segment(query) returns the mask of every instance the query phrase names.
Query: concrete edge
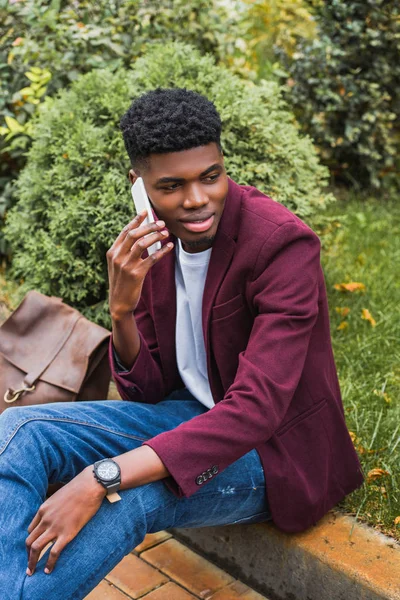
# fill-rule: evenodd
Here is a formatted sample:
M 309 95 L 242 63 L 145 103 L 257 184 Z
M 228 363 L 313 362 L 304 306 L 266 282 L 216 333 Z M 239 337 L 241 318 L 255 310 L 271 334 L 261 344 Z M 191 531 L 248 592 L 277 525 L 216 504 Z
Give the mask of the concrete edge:
M 254 589 L 273 600 L 400 600 L 400 544 L 395 540 L 357 521 L 352 517 L 331 510 L 316 526 L 298 534 L 287 534 L 279 530 L 271 523 L 233 525 L 192 529 L 169 529 L 173 535 Z

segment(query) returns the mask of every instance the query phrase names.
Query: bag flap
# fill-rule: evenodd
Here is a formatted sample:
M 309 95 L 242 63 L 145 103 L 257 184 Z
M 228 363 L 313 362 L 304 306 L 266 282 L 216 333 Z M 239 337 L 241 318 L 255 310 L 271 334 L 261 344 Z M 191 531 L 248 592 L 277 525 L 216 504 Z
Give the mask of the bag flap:
M 7 319 L 0 329 L 0 351 L 8 361 L 27 374 L 41 370 L 42 365 L 46 368 L 40 376 L 41 380 L 78 393 L 86 374 L 90 356 L 100 344 L 111 335 L 107 330 L 89 321 L 74 309 L 56 299 L 50 298 L 35 291 L 31 291 L 26 296 L 14 313 Z M 56 353 L 62 339 L 68 336 L 61 349 Z

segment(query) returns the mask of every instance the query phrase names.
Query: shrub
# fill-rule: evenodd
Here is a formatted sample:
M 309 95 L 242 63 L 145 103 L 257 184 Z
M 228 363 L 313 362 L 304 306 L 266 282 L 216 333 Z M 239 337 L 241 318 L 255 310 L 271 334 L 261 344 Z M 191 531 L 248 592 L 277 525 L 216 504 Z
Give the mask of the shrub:
M 288 76 L 279 61 L 282 54 L 287 57 L 291 58 L 299 42 L 305 39 L 309 40 L 315 37 L 316 24 L 306 0 L 260 0 L 230 0 L 237 12 L 236 40 L 224 59 L 231 69 L 252 80 L 283 78 Z
M 18 180 L 19 203 L 9 212 L 6 234 L 13 251 L 13 273 L 16 278 L 23 278 L 27 288 L 35 288 L 47 294 L 60 296 L 99 323 L 108 324 L 106 252 L 122 228 L 133 215 L 127 177 L 129 163 L 118 126 L 119 119 L 129 106 L 131 99 L 155 87 L 185 87 L 203 93 L 215 102 L 223 121 L 223 145 L 228 173 L 238 182 L 256 185 L 304 217 L 310 218 L 314 212 L 320 212 L 331 198 L 320 191 L 326 177 L 326 169 L 320 166 L 310 139 L 299 135 L 294 119 L 283 103 L 277 83 L 264 83 L 259 86 L 245 82 L 222 67 L 215 66 L 213 58 L 202 55 L 191 46 L 174 43 L 154 47 L 143 57 L 137 60 L 133 71 L 119 70 L 114 73 L 106 70 L 96 70 L 78 79 L 68 91 L 62 91 L 57 99 L 47 99 L 34 132 L 34 140 L 27 163 Z
M 400 184 L 396 170 L 396 155 L 399 149 L 399 130 L 394 129 L 395 118 L 400 116 L 400 7 L 397 0 L 336 0 L 332 2 L 322 2 L 315 0 L 320 36 L 311 44 L 302 43 L 290 68 L 292 88 L 288 97 L 305 131 L 311 135 L 320 149 L 323 162 L 329 166 L 337 179 L 362 187 L 388 187 L 394 183 Z

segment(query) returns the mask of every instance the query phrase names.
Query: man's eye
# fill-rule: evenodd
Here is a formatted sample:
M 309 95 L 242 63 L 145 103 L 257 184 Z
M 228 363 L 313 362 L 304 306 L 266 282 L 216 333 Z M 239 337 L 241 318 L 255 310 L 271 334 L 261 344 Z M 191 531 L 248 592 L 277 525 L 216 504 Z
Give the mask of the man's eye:
M 178 183 L 174 183 L 166 186 L 163 186 L 162 189 L 168 191 L 172 191 L 178 189 L 178 187 L 181 185 Z
M 219 173 L 215 173 L 217 174 L 210 175 L 205 178 L 204 177 L 204 181 L 208 182 L 212 182 L 217 180 L 219 176 Z

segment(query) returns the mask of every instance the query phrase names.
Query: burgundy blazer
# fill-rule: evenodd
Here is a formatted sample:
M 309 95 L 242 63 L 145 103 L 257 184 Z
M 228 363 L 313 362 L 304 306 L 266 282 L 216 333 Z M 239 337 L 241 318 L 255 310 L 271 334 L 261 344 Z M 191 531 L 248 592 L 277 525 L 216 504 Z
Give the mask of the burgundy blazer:
M 240 186 L 229 179 L 229 190 L 213 246 L 204 291 L 202 315 L 209 382 L 216 406 L 171 430 L 162 433 L 143 443 L 154 449 L 172 475 L 163 481 L 178 497 L 189 497 L 236 460 L 255 448 L 259 454 L 265 474 L 266 490 L 273 521 L 282 531 L 299 532 L 316 523 L 328 510 L 363 483 L 364 476 L 346 424 L 331 344 L 326 290 L 320 262 L 320 243 L 316 234 L 289 210 L 252 187 Z M 113 360 L 111 339 L 110 358 L 114 377 L 122 399 L 156 404 L 174 389 L 184 387 L 177 368 L 175 346 L 176 300 L 175 277 L 175 253 L 172 252 L 152 267 L 144 282 L 141 299 L 135 313 L 141 340 L 140 351 L 131 371 L 118 374 Z

